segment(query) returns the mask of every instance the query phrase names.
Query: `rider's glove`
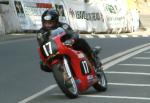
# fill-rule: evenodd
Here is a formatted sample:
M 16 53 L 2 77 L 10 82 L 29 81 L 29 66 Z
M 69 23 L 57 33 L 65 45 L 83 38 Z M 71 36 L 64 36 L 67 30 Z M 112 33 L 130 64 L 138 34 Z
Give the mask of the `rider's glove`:
M 64 43 L 64 45 L 68 46 L 72 46 L 74 44 L 75 40 L 73 39 L 68 39 L 70 40 L 66 40 Z
M 49 40 L 49 35 L 50 35 L 49 31 L 43 31 L 38 33 L 37 34 L 37 40 L 39 44 L 39 45 L 43 45 L 45 42 Z

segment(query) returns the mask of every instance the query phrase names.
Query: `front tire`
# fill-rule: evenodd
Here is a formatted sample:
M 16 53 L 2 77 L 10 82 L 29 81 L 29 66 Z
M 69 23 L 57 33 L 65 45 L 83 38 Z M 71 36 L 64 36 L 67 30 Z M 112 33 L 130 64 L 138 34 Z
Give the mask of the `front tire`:
M 56 81 L 58 85 L 64 94 L 68 97 L 72 99 L 79 97 L 78 96 L 78 92 L 77 87 L 75 81 L 75 79 L 73 77 L 71 72 L 70 71 L 71 77 L 69 78 L 66 77 L 68 76 L 66 72 L 67 70 L 66 69 L 66 65 L 65 67 L 64 63 L 59 63 L 56 68 L 55 66 L 53 69 L 53 74 Z

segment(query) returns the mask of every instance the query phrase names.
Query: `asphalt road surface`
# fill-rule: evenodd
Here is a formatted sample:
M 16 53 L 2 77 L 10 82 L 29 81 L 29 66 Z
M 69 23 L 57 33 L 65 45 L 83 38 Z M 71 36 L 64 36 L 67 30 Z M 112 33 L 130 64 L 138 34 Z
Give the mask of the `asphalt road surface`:
M 104 65 L 105 71 L 108 81 L 108 90 L 105 92 L 96 92 L 92 87 L 84 93 L 80 95 L 78 99 L 69 99 L 66 97 L 64 95 L 57 86 L 52 75 L 41 71 L 39 67 L 39 57 L 37 51 L 37 46 L 36 39 L 34 38 L 27 39 L 6 41 L 0 42 L 0 102 L 3 103 L 62 103 L 119 103 L 150 103 L 150 59 L 150 47 L 149 40 L 150 42 L 150 37 L 122 38 L 90 38 L 85 38 L 90 44 L 92 46 L 100 45 L 102 48 L 101 54 L 99 55 L 103 61 L 111 57 L 110 61 L 109 61 Z

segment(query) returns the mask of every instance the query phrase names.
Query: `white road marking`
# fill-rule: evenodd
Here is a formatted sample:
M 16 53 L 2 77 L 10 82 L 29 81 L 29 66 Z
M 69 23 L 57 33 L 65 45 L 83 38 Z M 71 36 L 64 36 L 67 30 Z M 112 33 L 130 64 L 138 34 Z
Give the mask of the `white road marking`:
M 117 65 L 126 66 L 136 66 L 139 67 L 137 66 L 144 67 L 149 67 L 150 65 L 150 64 L 119 64 Z
M 147 34 L 143 35 L 141 36 L 143 37 L 149 37 L 149 35 L 145 35 Z
M 110 74 L 119 74 L 132 75 L 143 75 L 150 76 L 150 73 L 146 73 L 136 72 L 123 72 L 111 71 L 105 71 L 105 73 Z
M 86 35 L 87 38 L 95 38 L 91 35 Z
M 141 49 L 137 50 L 126 55 L 121 57 L 121 58 L 116 59 L 110 62 L 103 66 L 105 70 L 106 69 L 107 69 L 116 64 L 127 59 L 131 57 L 133 57 L 133 56 L 145 51 L 150 49 L 150 46 L 146 47 L 145 47 Z
M 128 35 L 119 35 L 124 38 L 128 38 Z
M 121 99 L 134 100 L 146 100 L 150 101 L 150 98 L 148 97 L 133 97 L 129 96 L 131 97 L 127 96 L 116 96 L 102 95 L 97 95 L 91 94 L 93 95 L 86 94 L 88 95 L 79 95 L 82 97 L 95 98 L 100 98 L 113 99 Z M 51 96 L 61 96 L 64 94 L 58 93 L 60 94 L 56 93 L 55 94 L 51 94 Z
M 132 59 L 150 59 L 150 57 L 135 57 Z
M 143 52 L 149 54 L 150 52 L 150 51 L 146 52 Z
M 112 38 L 117 38 L 117 35 L 108 35 Z
M 96 35 L 100 38 L 106 38 L 105 35 Z
M 109 83 L 107 84 L 111 85 L 124 86 L 128 86 L 141 87 L 150 87 L 150 84 L 135 84 L 123 83 Z
M 57 84 L 54 84 L 46 88 L 35 94 L 29 97 L 24 99 L 24 100 L 19 101 L 18 103 L 26 103 L 40 96 L 53 89 L 57 87 Z
M 142 48 L 150 45 L 150 43 L 146 43 L 148 44 L 145 44 L 138 46 L 135 47 L 127 50 L 126 51 L 115 54 L 102 60 L 101 60 L 103 64 L 113 60 L 113 59 L 118 58 L 122 56 L 130 53 Z
M 120 37 L 124 38 L 128 38 L 133 37 L 133 38 L 142 37 L 149 37 L 149 35 L 145 34 L 131 34 L 133 35 L 129 34 L 84 34 L 83 33 L 84 37 L 90 38 L 94 38 L 94 36 L 98 36 L 100 38 L 120 38 Z M 81 33 L 81 35 L 82 35 L 82 34 Z
M 27 34 L 19 33 L 21 34 L 18 33 L 16 34 L 10 34 L 13 35 L 19 36 L 18 35 L 20 36 L 21 35 L 29 35 L 31 34 Z
M 131 35 L 131 36 L 136 38 L 137 37 L 139 36 L 137 35 Z
M 100 95 L 82 95 L 80 96 L 87 97 L 99 98 L 103 98 L 114 99 L 121 99 L 134 100 L 146 100 L 150 101 L 150 98 L 148 97 L 136 97 L 122 96 L 114 96 Z

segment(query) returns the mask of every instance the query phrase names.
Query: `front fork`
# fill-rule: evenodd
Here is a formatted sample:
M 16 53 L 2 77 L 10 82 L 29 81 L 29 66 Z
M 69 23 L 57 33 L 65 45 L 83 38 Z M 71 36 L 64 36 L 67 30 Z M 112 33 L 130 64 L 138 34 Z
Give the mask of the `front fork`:
M 72 76 L 68 62 L 69 61 L 65 58 L 67 57 L 63 57 L 63 62 L 66 69 L 67 77 L 67 78 L 71 78 Z
M 78 92 L 75 80 L 72 74 L 70 69 L 71 69 L 69 65 L 68 61 L 66 57 L 63 57 L 63 61 L 65 69 L 64 72 L 64 79 L 65 77 L 64 81 L 65 79 L 64 83 L 66 86 L 70 86 L 73 87 L 73 92 L 74 94 Z

